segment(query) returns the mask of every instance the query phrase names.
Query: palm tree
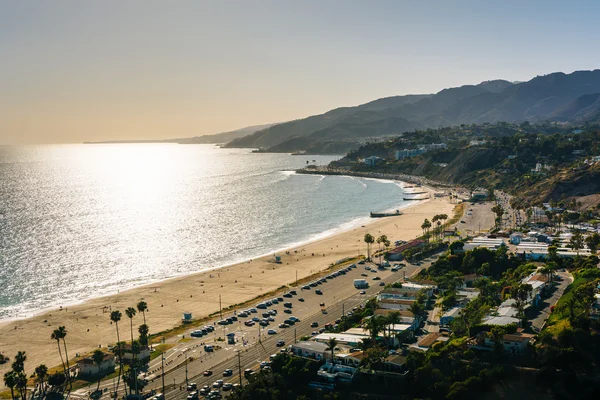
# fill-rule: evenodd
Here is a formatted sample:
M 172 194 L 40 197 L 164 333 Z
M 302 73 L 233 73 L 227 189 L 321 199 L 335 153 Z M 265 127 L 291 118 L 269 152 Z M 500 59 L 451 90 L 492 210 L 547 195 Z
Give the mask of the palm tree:
M 133 335 L 133 318 L 136 314 L 136 310 L 132 307 L 128 307 L 125 311 L 125 313 L 130 320 L 131 341 L 132 351 L 133 349 L 133 344 L 134 340 Z M 132 355 L 133 357 L 133 352 Z
M 147 308 L 147 303 L 143 301 L 140 301 L 137 305 L 137 311 L 141 312 L 143 315 L 144 324 L 146 324 L 146 320 L 145 313 L 147 311 L 148 307 Z
M 94 362 L 98 367 L 99 374 L 101 371 L 101 365 L 104 360 L 104 354 L 101 350 L 97 349 L 96 349 L 93 354 L 92 358 Z M 96 391 L 98 393 L 101 380 L 99 377 Z
M 57 341 L 57 345 L 63 368 L 64 369 L 66 375 L 66 367 L 62 354 L 60 343 L 61 337 L 62 339 L 61 332 L 59 329 L 55 329 L 52 333 L 51 335 L 51 339 Z
M 327 342 L 328 347 L 327 348 L 326 350 L 330 350 L 331 352 L 331 360 L 333 365 L 334 363 L 334 352 L 338 342 L 335 338 L 331 337 Z
M 56 330 L 60 332 L 60 336 L 63 342 L 63 348 L 64 346 L 66 365 L 67 369 L 65 374 L 66 376 L 67 382 L 70 389 L 72 382 L 72 380 L 70 376 L 70 368 L 68 355 L 66 341 L 67 329 L 63 326 L 58 326 L 60 327 Z
M 388 337 L 391 337 L 391 331 L 393 327 L 393 325 L 398 324 L 401 320 L 401 316 L 399 312 L 397 311 L 393 311 L 388 314 L 387 319 L 388 328 L 389 334 L 388 332 Z
M 18 351 L 17 355 L 16 355 L 12 364 L 12 370 L 18 373 L 24 371 L 24 364 L 27 358 L 26 353 L 27 352 L 22 351 Z
M 375 240 L 373 236 L 371 234 L 367 233 L 364 236 L 364 241 L 367 245 L 367 251 L 368 255 L 367 259 L 370 260 L 370 246 Z
M 16 374 L 12 369 L 4 374 L 4 382 L 5 386 L 9 388 L 11 392 L 11 400 L 15 400 L 14 389 L 15 388 L 17 384 L 17 379 Z
M 139 335 L 139 340 L 141 344 L 141 345 L 146 346 L 148 345 L 148 338 L 149 330 L 148 325 L 145 324 L 141 324 L 138 329 Z
M 383 328 L 383 322 L 381 317 L 376 315 L 372 315 L 369 319 L 367 323 L 367 328 L 370 332 L 370 335 L 373 340 L 377 340 L 376 339 L 378 335 L 382 330 Z
M 48 375 L 48 368 L 43 364 L 42 364 L 35 368 L 36 383 L 36 387 L 39 388 L 40 395 L 39 397 L 43 398 L 46 391 L 46 384 L 45 386 L 46 379 Z
M 111 321 L 115 323 L 116 330 L 117 336 L 117 344 L 119 360 L 119 371 L 117 383 L 116 387 L 118 391 L 118 389 L 123 368 L 122 357 L 122 344 L 120 340 L 119 330 L 118 326 L 118 322 L 121 320 L 122 314 L 120 311 L 116 310 L 112 311 L 110 317 Z
M 23 371 L 17 372 L 15 370 L 15 385 L 18 390 L 19 390 L 21 397 L 20 395 L 21 400 L 26 400 L 27 396 L 27 382 L 28 380 L 26 375 Z

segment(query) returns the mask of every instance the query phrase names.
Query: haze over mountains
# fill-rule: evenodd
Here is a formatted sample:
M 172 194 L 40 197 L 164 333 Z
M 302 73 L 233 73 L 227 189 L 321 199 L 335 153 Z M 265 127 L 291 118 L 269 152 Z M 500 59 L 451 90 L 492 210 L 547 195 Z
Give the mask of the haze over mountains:
M 91 142 L 86 143 L 167 143 L 190 144 L 211 144 L 226 143 L 238 138 L 244 137 L 257 131 L 271 127 L 274 124 L 265 124 L 263 125 L 258 125 L 246 127 L 231 131 L 214 134 L 197 136 L 193 137 L 158 140 L 131 140 L 113 141 Z
M 396 134 L 412 130 L 473 123 L 496 122 L 539 122 L 547 120 L 580 123 L 600 119 L 600 70 L 588 71 L 577 71 L 570 74 L 556 73 L 536 77 L 527 82 L 513 83 L 503 80 L 486 81 L 479 84 L 446 89 L 431 95 L 412 95 L 388 97 L 354 107 L 338 108 L 319 115 L 274 125 L 231 141 L 226 147 L 249 147 L 281 152 L 305 151 L 324 152 L 331 150 L 344 150 L 365 139 Z

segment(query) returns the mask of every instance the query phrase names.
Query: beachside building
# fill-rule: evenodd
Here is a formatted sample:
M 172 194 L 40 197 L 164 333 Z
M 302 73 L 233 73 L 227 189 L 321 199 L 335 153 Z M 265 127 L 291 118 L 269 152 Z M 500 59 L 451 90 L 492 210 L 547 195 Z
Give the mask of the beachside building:
M 298 356 L 319 360 L 327 358 L 328 353 L 330 359 L 331 350 L 328 350 L 328 345 L 324 343 L 315 341 L 302 341 L 292 344 L 290 351 L 294 354 Z
M 347 333 L 323 333 L 318 335 L 313 338 L 313 341 L 322 343 L 326 343 L 332 338 L 336 339 L 340 345 L 346 345 L 352 347 L 356 347 L 362 344 L 363 339 L 368 338 L 370 335 L 360 335 Z
M 87 377 L 99 375 L 106 375 L 113 372 L 115 368 L 115 359 L 114 355 L 107 353 L 103 353 L 103 359 L 99 366 L 95 363 L 92 357 L 87 357 L 81 360 L 77 361 L 78 376 L 83 376 Z
M 420 239 L 416 239 L 409 242 L 400 245 L 389 251 L 387 256 L 388 260 L 393 261 L 400 261 L 404 258 L 403 253 L 406 250 L 411 249 L 417 247 L 422 247 L 426 245 L 426 241 Z
M 135 355 L 136 359 L 141 360 L 146 360 L 150 358 L 151 352 L 150 348 L 148 347 L 141 347 Z M 128 362 L 132 360 L 133 358 L 132 349 L 130 344 L 126 344 L 122 347 L 123 355 L 122 353 L 123 358 L 123 362 Z

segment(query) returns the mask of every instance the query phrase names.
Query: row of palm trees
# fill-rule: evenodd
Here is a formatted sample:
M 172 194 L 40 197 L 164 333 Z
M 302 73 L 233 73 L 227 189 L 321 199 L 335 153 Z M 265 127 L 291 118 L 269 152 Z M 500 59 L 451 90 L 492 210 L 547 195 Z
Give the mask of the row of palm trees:
M 384 249 L 390 246 L 391 243 L 386 235 L 381 235 L 376 238 L 369 233 L 364 234 L 364 241 L 367 245 L 367 259 L 370 260 L 371 258 L 371 245 L 376 242 L 379 246 L 379 250 L 380 264 L 381 262 L 381 258 L 383 254 L 382 251 L 382 244 L 384 247 Z
M 437 214 L 432 218 L 431 222 L 426 218 L 421 226 L 424 237 L 429 238 L 433 236 L 434 240 L 439 239 L 441 240 L 444 227 L 445 227 L 445 222 L 448 218 L 448 214 Z M 430 229 L 433 227 L 433 230 Z
M 146 316 L 145 314 L 148 309 L 146 302 L 140 301 L 135 307 L 128 307 L 124 312 L 127 317 L 130 321 L 130 329 L 132 361 L 132 367 L 137 363 L 136 354 L 140 346 L 146 347 L 149 342 L 149 328 L 146 322 Z M 120 385 L 122 375 L 125 382 L 125 377 L 123 374 L 123 348 L 124 344 L 120 338 L 119 323 L 121 320 L 123 315 L 120 310 L 111 311 L 110 318 L 115 325 L 117 338 L 117 342 L 115 351 L 119 359 L 119 370 L 116 388 L 117 392 Z M 133 319 L 138 312 L 143 315 L 143 324 L 138 327 L 139 339 L 137 343 L 134 339 L 133 330 Z M 133 385 L 133 389 L 137 395 L 138 393 L 138 381 L 137 376 L 135 373 L 135 368 L 131 368 L 133 374 L 130 378 L 130 393 Z M 126 393 L 127 391 L 127 386 L 124 386 Z
M 51 339 L 56 341 L 63 370 L 63 372 L 58 372 L 50 374 L 47 366 L 43 364 L 37 366 L 31 376 L 35 381 L 35 385 L 31 395 L 34 397 L 45 398 L 49 390 L 52 393 L 61 394 L 68 393 L 72 387 L 73 378 L 71 375 L 67 344 L 66 343 L 67 330 L 64 326 L 60 326 L 51 333 Z M 28 378 L 25 372 L 25 362 L 27 358 L 25 351 L 19 351 L 15 357 L 10 370 L 4 374 L 4 385 L 10 389 L 12 399 L 16 399 L 15 390 L 18 392 L 20 399 L 27 400 L 27 390 Z

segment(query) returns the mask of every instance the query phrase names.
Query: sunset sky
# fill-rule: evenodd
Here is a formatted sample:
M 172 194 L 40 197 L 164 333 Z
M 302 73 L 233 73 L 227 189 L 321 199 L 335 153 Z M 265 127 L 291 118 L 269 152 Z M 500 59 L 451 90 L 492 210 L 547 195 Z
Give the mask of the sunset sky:
M 355 105 L 386 96 L 413 93 L 432 93 L 447 87 L 476 83 L 490 79 L 524 80 L 556 71 L 569 72 L 600 67 L 600 56 L 598 52 L 600 3 L 596 1 L 357 1 L 139 1 L 1 1 L 0 11 L 0 144 L 62 143 L 102 140 L 149 139 L 196 136 L 241 128 L 245 126 L 296 119 L 341 106 Z

